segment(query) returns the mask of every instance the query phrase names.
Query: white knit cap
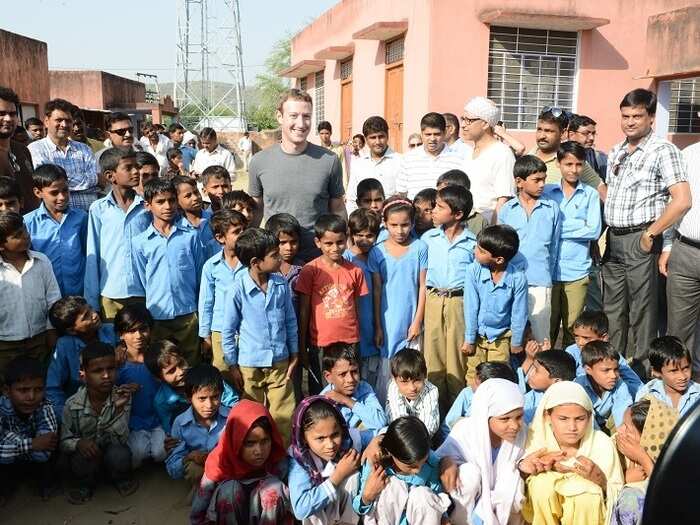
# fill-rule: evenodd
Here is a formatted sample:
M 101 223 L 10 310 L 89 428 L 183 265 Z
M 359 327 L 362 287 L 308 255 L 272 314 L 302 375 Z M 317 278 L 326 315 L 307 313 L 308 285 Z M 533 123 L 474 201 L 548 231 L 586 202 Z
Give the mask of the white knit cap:
M 189 131 L 185 131 L 183 135 L 183 143 L 186 144 L 193 140 L 195 140 L 195 142 L 197 138 L 195 134 Z
M 484 97 L 479 96 L 471 99 L 464 107 L 464 111 L 483 120 L 491 127 L 495 127 L 499 119 L 499 109 L 493 101 Z

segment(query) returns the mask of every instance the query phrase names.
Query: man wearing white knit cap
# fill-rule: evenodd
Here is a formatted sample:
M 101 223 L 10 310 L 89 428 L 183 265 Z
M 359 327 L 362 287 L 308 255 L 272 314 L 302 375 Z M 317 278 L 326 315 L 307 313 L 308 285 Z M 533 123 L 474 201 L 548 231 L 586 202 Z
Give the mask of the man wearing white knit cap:
M 498 140 L 494 135 L 494 130 L 499 118 L 499 110 L 495 103 L 484 97 L 474 97 L 465 106 L 461 119 L 463 140 L 474 142 L 474 151 L 465 159 L 464 170 L 470 179 L 475 211 L 479 212 L 491 223 L 495 223 L 498 210 L 507 200 L 515 195 L 513 169 L 515 158 L 510 148 Z

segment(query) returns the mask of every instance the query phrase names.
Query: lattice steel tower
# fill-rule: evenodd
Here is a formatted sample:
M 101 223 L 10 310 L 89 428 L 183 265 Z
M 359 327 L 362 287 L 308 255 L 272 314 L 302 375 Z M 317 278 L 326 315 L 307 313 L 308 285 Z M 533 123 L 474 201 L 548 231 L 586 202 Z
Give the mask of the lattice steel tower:
M 178 0 L 178 39 L 175 80 L 173 92 L 174 103 L 179 108 L 181 121 L 189 130 L 197 130 L 211 125 L 233 129 L 245 127 L 245 113 L 244 97 L 245 83 L 242 54 L 239 0 Z

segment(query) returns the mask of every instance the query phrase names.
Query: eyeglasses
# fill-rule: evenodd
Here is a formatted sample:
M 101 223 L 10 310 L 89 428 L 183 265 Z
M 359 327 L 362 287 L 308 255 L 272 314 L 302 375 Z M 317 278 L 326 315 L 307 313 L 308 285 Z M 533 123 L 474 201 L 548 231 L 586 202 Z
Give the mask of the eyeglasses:
M 133 135 L 134 129 L 131 125 L 130 127 L 122 128 L 113 130 L 109 130 L 109 133 L 113 133 L 123 137 L 124 136 L 125 136 L 127 132 Z
M 414 148 L 422 146 L 422 142 L 418 143 L 409 143 L 409 148 Z
M 483 120 L 480 118 L 476 118 L 472 119 L 462 116 L 460 119 L 463 125 L 468 126 L 480 120 Z

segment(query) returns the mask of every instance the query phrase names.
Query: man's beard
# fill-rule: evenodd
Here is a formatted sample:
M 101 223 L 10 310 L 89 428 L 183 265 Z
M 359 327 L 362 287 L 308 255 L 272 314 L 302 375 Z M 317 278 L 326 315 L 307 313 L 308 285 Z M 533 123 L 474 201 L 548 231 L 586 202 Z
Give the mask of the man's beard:
M 13 131 L 8 133 L 2 132 L 0 132 L 0 140 L 7 139 L 12 137 L 14 133 L 14 129 Z

